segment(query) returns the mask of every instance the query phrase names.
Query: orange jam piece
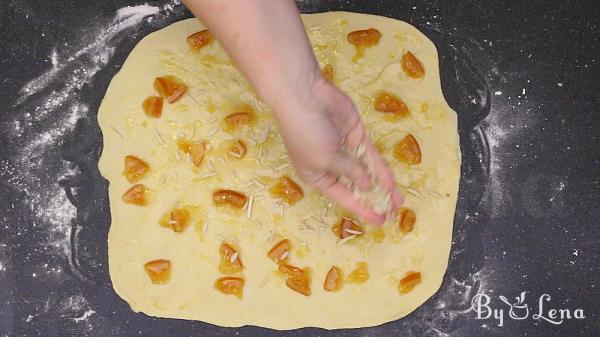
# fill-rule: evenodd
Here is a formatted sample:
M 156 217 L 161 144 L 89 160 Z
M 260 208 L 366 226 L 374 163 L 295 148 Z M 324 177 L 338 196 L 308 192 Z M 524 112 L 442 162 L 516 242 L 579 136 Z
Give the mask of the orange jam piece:
M 333 68 L 331 64 L 328 64 L 324 66 L 321 71 L 323 76 L 325 80 L 329 82 L 333 82 L 334 72 L 333 73 Z
M 400 161 L 410 164 L 417 164 L 421 163 L 421 153 L 419 145 L 417 141 L 412 134 L 409 134 L 406 136 L 394 146 L 393 153 L 396 158 Z
M 250 111 L 244 111 L 242 112 L 237 112 L 230 114 L 224 118 L 224 123 L 226 131 L 234 131 L 239 129 L 245 126 L 251 126 L 254 122 L 254 113 Z
M 356 264 L 356 268 L 352 271 L 348 277 L 348 282 L 352 283 L 361 284 L 367 281 L 369 278 L 368 266 L 366 262 L 360 262 Z
M 228 156 L 232 158 L 233 159 L 241 159 L 246 155 L 247 151 L 247 145 L 245 141 L 237 139 L 229 148 L 228 151 Z
M 390 113 L 398 116 L 403 117 L 409 114 L 409 110 L 405 103 L 399 98 L 393 94 L 385 91 L 383 91 L 377 95 L 374 102 L 374 106 L 375 110 L 381 112 L 386 113 Z
M 419 272 L 408 272 L 400 281 L 398 287 L 400 293 L 402 294 L 406 294 L 413 290 L 415 286 L 421 283 L 421 273 Z
M 345 238 L 352 235 L 356 235 L 357 236 L 363 234 L 363 230 L 362 226 L 347 218 L 342 218 L 342 220 L 332 227 L 332 231 L 341 239 Z
M 279 271 L 284 274 L 288 276 L 292 276 L 301 275 L 303 272 L 303 270 L 297 267 L 287 264 L 282 264 L 280 265 L 279 266 Z
M 178 208 L 172 210 L 169 215 L 166 219 L 161 220 L 161 226 L 166 227 L 173 229 L 173 231 L 177 232 L 181 232 L 185 230 L 191 221 L 191 216 L 188 210 L 182 208 Z
M 359 30 L 348 33 L 347 39 L 350 44 L 354 45 L 356 49 L 356 53 L 353 58 L 353 61 L 358 61 L 364 54 L 364 49 L 371 46 L 377 45 L 382 35 L 380 31 L 374 28 L 370 28 L 365 30 Z
M 324 284 L 324 289 L 327 291 L 336 291 L 340 289 L 343 283 L 342 273 L 341 272 L 340 268 L 336 267 L 337 266 L 332 266 L 328 272 L 325 279 Z
M 143 160 L 139 158 L 132 155 L 127 155 L 125 158 L 125 168 L 123 173 L 129 183 L 134 183 L 142 179 L 149 170 L 149 165 Z
M 239 277 L 234 277 L 228 276 L 230 277 L 222 277 L 216 280 L 214 286 L 217 290 L 225 294 L 229 294 L 234 295 L 240 299 L 241 299 L 243 295 L 244 279 Z
M 238 209 L 242 209 L 245 205 L 247 201 L 247 196 L 242 193 L 231 190 L 221 189 L 213 192 L 213 202 L 217 205 L 227 205 Z
M 144 264 L 144 268 L 150 279 L 153 284 L 163 284 L 167 283 L 170 279 L 171 273 L 171 263 L 169 260 L 161 259 L 150 261 Z
M 309 268 L 301 269 L 301 273 L 288 276 L 286 280 L 286 285 L 291 289 L 297 292 L 306 296 L 311 296 L 310 282 L 311 284 L 311 272 Z
M 219 252 L 221 257 L 221 261 L 219 267 L 219 271 L 224 274 L 233 274 L 242 271 L 243 267 L 243 264 L 238 252 L 232 244 L 223 242 L 219 248 Z
M 282 176 L 269 190 L 272 196 L 283 200 L 290 205 L 292 205 L 303 198 L 304 194 L 302 188 L 287 176 Z
M 404 208 L 399 211 L 399 227 L 401 232 L 404 233 L 408 233 L 412 231 L 413 231 L 415 223 L 416 223 L 416 215 L 414 211 L 410 209 L 406 208 Z
M 211 34 L 207 29 L 200 31 L 190 35 L 186 38 L 187 43 L 193 48 L 191 49 L 195 49 L 197 50 L 202 48 L 211 43 L 213 39 Z
M 284 239 L 275 244 L 267 254 L 270 259 L 279 264 L 285 262 L 289 257 L 289 253 L 291 249 L 291 245 L 288 239 Z
M 122 195 L 122 200 L 126 203 L 141 206 L 147 205 L 148 201 L 146 197 L 146 191 L 147 191 L 145 186 L 141 184 L 137 184 L 133 186 Z
M 148 117 L 157 118 L 161 117 L 163 105 L 163 98 L 158 96 L 149 96 L 143 101 L 142 106 L 143 110 Z
M 194 142 L 187 140 L 178 140 L 178 146 L 180 150 L 189 155 L 192 162 L 196 167 L 200 167 L 206 155 L 207 149 L 205 142 Z
M 413 78 L 420 78 L 424 76 L 425 70 L 421 62 L 408 50 L 403 56 L 401 60 L 401 66 L 406 75 Z
M 156 77 L 154 83 L 154 89 L 158 92 L 161 97 L 166 97 L 169 103 L 173 103 L 179 99 L 187 90 L 187 85 L 182 82 L 181 80 L 174 76 L 164 76 L 162 77 Z

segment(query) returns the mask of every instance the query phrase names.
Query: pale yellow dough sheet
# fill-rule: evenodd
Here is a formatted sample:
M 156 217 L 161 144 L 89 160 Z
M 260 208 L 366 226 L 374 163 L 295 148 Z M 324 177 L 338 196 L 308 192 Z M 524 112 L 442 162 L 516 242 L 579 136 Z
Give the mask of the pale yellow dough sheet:
M 302 15 L 320 65 L 333 64 L 335 84 L 350 96 L 357 106 L 373 140 L 381 148 L 406 196 L 406 205 L 416 212 L 417 220 L 414 232 L 401 234 L 396 221 L 389 221 L 379 230 L 367 225 L 368 233 L 340 245 L 331 229 L 344 213 L 302 182 L 305 198 L 291 207 L 272 198 L 268 191 L 269 177 L 287 175 L 299 183 L 270 113 L 218 44 L 214 43 L 198 51 L 192 51 L 185 37 L 204 28 L 196 19 L 180 21 L 145 37 L 134 49 L 110 85 L 98 113 L 98 120 L 104 136 L 104 147 L 99 165 L 102 175 L 108 179 L 112 222 L 108 239 L 110 276 L 115 290 L 133 309 L 153 316 L 197 320 L 228 327 L 251 325 L 280 329 L 289 329 L 311 326 L 329 329 L 373 326 L 401 318 L 417 308 L 438 290 L 447 267 L 458 187 L 460 163 L 456 113 L 445 102 L 441 89 L 436 48 L 432 42 L 412 26 L 402 21 L 376 16 L 343 12 Z M 288 238 L 293 246 L 290 263 L 299 267 L 310 266 L 313 271 L 311 296 L 307 297 L 288 289 L 275 264 L 265 254 L 280 238 Z M 212 285 L 222 275 L 219 271 L 219 247 L 223 240 L 235 242 L 241 249 L 240 255 L 245 265 L 242 274 L 246 281 L 243 299 L 220 293 Z M 258 122 L 252 129 L 239 136 L 250 144 L 248 155 L 242 160 L 228 159 L 224 149 L 234 138 L 221 129 L 223 118 L 242 104 L 248 104 L 257 112 Z M 189 86 L 189 91 L 175 104 L 165 104 L 161 118 L 147 118 L 140 104 L 146 97 L 157 94 L 152 87 L 155 76 L 176 75 Z M 125 204 L 120 197 L 131 186 L 123 175 L 125 155 L 134 155 L 148 162 L 152 170 L 140 182 L 152 190 L 153 201 L 146 207 Z M 359 261 L 367 261 L 370 277 L 366 284 L 345 284 L 339 292 L 323 291 L 324 276 L 332 265 L 339 266 L 347 276 Z M 410 116 L 394 122 L 386 122 L 373 106 L 374 95 L 382 89 L 401 97 L 411 110 Z M 220 187 L 238 190 L 252 197 L 252 207 L 237 214 L 213 207 L 212 192 Z M 347 32 L 374 27 L 383 33 L 379 45 L 365 50 L 364 57 L 357 62 L 351 61 L 356 49 L 346 41 Z M 184 232 L 178 233 L 159 225 L 160 218 L 172 208 L 183 205 L 194 207 L 198 215 Z M 410 132 L 419 142 L 423 159 L 419 166 L 402 163 L 392 156 L 393 145 Z M 187 155 L 177 150 L 176 141 L 181 138 L 210 142 L 211 148 L 201 168 L 195 168 Z M 169 259 L 172 264 L 172 279 L 165 285 L 152 284 L 142 265 L 154 259 Z M 400 59 L 408 49 L 423 63 L 427 75 L 420 79 L 408 78 L 401 68 Z M 397 282 L 409 271 L 420 271 L 423 280 L 411 293 L 400 295 Z M 380 244 L 375 241 L 382 233 L 386 236 Z

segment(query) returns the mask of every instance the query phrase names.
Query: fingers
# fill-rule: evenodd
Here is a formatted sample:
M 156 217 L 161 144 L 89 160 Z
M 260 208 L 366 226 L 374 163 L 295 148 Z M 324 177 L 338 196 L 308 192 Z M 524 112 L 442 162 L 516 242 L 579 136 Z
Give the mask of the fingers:
M 340 153 L 334 157 L 328 168 L 329 171 L 338 176 L 342 176 L 346 177 L 357 186 L 360 190 L 365 191 L 371 188 L 371 179 L 366 169 L 359 160 L 351 158 L 348 155 Z
M 378 180 L 382 187 L 391 193 L 391 197 L 394 208 L 397 209 L 403 205 L 404 201 L 404 197 L 397 187 L 395 183 L 395 179 L 391 170 L 387 165 L 375 147 L 371 142 L 366 142 L 367 149 L 366 151 L 368 156 L 372 163 Z
M 371 208 L 366 206 L 355 197 L 349 189 L 338 181 L 330 174 L 325 174 L 313 184 L 321 193 L 335 202 L 342 207 L 353 212 L 358 216 L 367 221 L 374 224 L 382 224 L 385 220 L 385 215 L 379 214 Z

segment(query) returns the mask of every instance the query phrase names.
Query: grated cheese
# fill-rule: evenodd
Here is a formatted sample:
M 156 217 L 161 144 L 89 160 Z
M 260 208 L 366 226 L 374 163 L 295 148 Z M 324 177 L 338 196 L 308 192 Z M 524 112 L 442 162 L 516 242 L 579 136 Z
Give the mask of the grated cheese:
M 274 171 L 279 171 L 286 168 L 290 167 L 290 164 L 289 163 L 285 163 L 275 168 Z
M 200 180 L 203 180 L 210 177 L 218 176 L 218 174 L 214 172 L 210 172 L 210 173 L 205 174 L 200 177 Z
M 198 101 L 189 93 L 188 94 L 188 95 L 183 96 L 190 100 L 191 101 L 193 105 L 199 106 L 200 105 Z
M 407 188 L 407 192 L 411 194 L 420 199 L 421 199 L 421 195 L 418 191 L 411 188 Z
M 252 194 L 249 198 L 247 205 L 246 212 L 246 217 L 249 218 L 250 218 L 252 214 L 253 201 L 253 197 Z
M 124 139 L 123 135 L 113 126 L 111 124 L 110 128 L 122 139 Z
M 357 235 L 359 235 L 363 233 L 360 231 L 354 230 L 349 228 L 345 228 L 344 231 L 350 234 Z
M 289 253 L 290 252 L 286 251 L 281 255 L 280 260 L 284 260 L 288 257 Z
M 271 241 L 274 234 L 274 231 L 273 230 L 269 230 L 267 233 L 267 234 L 264 239 L 264 241 L 268 242 Z
M 161 136 L 160 132 L 155 128 L 154 129 L 156 138 L 159 144 L 160 143 L 161 145 L 165 145 L 164 139 Z
M 263 144 L 267 140 L 270 133 L 270 127 L 269 125 L 265 125 L 267 126 L 265 127 L 257 140 L 257 141 L 259 144 Z

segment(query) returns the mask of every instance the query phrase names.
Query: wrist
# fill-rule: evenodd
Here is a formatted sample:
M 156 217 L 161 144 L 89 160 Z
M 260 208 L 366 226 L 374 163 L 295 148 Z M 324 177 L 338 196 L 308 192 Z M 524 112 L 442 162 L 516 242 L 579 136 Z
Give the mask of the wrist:
M 287 116 L 305 110 L 313 110 L 312 105 L 318 101 L 318 92 L 324 80 L 316 60 L 310 64 L 295 71 L 289 71 L 277 72 L 272 81 L 259 92 L 278 120 Z M 284 72 L 288 76 L 280 76 Z

